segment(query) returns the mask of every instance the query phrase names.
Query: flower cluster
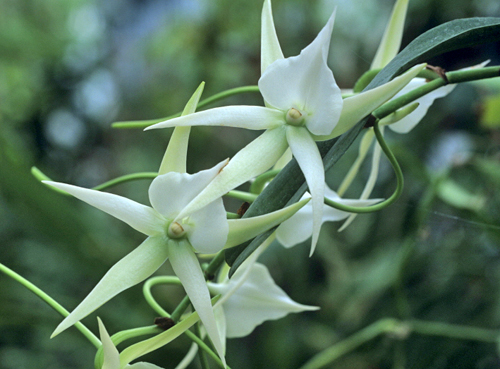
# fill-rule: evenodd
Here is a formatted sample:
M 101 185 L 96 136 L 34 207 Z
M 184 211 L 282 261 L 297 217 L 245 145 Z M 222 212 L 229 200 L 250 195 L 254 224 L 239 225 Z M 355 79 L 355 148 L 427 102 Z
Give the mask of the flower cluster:
M 270 0 L 265 0 L 262 15 L 261 76 L 257 84 L 266 106 L 226 106 L 195 112 L 204 87 L 202 83 L 187 104 L 181 116 L 152 125 L 146 129 L 175 128 L 158 173 L 149 188 L 150 207 L 113 194 L 50 181 L 44 183 L 69 194 L 123 221 L 148 237 L 138 247 L 115 264 L 88 295 L 54 331 L 55 336 L 82 319 L 121 292 L 147 279 L 168 260 L 181 283 L 196 313 L 185 320 L 185 330 L 199 319 L 224 366 L 225 338 L 245 336 L 265 320 L 277 319 L 289 313 L 318 309 L 295 302 L 275 284 L 265 266 L 256 262 L 258 255 L 276 238 L 284 247 L 291 247 L 312 237 L 310 253 L 314 253 L 322 224 L 326 221 L 337 221 L 354 216 L 347 210 L 338 210 L 324 204 L 326 198 L 349 209 L 374 205 L 383 199 L 367 199 L 375 180 L 370 179 L 360 200 L 340 198 L 353 177 L 336 193 L 326 185 L 323 161 L 316 143 L 339 136 L 384 103 L 426 82 L 415 77 L 426 65 L 418 65 L 384 85 L 344 98 L 327 63 L 335 11 L 315 39 L 296 56 L 284 58 L 274 26 Z M 309 193 L 299 202 L 283 209 L 257 217 L 228 219 L 221 196 L 272 168 L 282 167 L 291 157 L 295 158 L 305 177 Z M 187 144 L 191 126 L 229 126 L 264 131 L 259 137 L 240 150 L 230 159 L 219 163 L 209 169 L 193 174 L 186 174 Z M 218 282 L 207 282 L 196 254 L 215 254 L 251 239 L 277 226 L 276 232 L 229 278 L 227 272 L 220 272 Z M 372 69 L 381 68 L 396 55 L 399 48 L 407 2 L 398 0 L 385 35 L 373 64 Z M 144 363 L 128 364 L 144 353 L 123 355 L 119 353 L 100 320 L 99 327 L 103 348 L 103 369 L 136 368 L 159 368 L 152 364 Z M 449 86 L 423 97 L 415 106 L 399 116 L 399 120 L 386 121 L 395 132 L 406 133 L 418 123 L 434 99 L 446 95 L 453 87 Z M 368 129 L 360 151 L 364 156 L 372 142 L 373 131 Z M 158 339 L 155 348 L 175 338 L 173 333 Z M 220 294 L 220 300 L 213 307 L 211 298 Z M 179 327 L 177 335 L 183 332 Z

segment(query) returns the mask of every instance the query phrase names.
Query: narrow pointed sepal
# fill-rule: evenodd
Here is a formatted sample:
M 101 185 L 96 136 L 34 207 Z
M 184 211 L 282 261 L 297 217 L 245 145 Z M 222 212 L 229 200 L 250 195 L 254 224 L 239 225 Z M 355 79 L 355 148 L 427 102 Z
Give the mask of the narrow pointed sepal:
M 195 198 L 185 207 L 176 218 L 180 219 L 200 209 L 242 184 L 264 172 L 274 165 L 287 149 L 288 145 L 286 140 L 285 127 L 282 126 L 274 129 L 265 131 L 261 136 L 251 142 L 234 156 L 215 179 Z
M 120 369 L 120 362 L 119 353 L 117 349 L 111 339 L 103 323 L 98 316 L 98 321 L 100 337 L 102 343 L 103 353 L 103 362 L 102 369 Z
M 171 172 L 186 173 L 186 164 L 188 144 L 190 132 L 190 127 L 176 127 L 173 132 L 159 169 L 159 175 Z M 205 83 L 202 82 L 191 97 L 184 109 L 181 115 L 182 116 L 194 113 L 195 111 L 203 91 Z
M 114 265 L 104 276 L 89 294 L 59 325 L 53 333 L 51 337 L 52 338 L 82 319 L 121 292 L 143 281 L 154 273 L 165 261 L 168 257 L 168 252 L 164 238 L 160 236 L 156 237 L 149 237 L 144 242 Z
M 318 240 L 322 222 L 325 187 L 325 177 L 324 168 L 321 156 L 315 142 L 312 138 L 307 130 L 303 127 L 295 127 L 289 126 L 287 129 L 287 139 L 293 154 L 297 161 L 305 177 L 312 199 L 313 217 L 313 224 L 312 241 L 310 255 L 313 254 Z
M 309 199 L 304 199 L 299 202 L 274 212 L 259 216 L 249 218 L 237 219 L 232 219 L 228 220 L 229 228 L 229 233 L 225 248 L 229 248 L 240 244 L 255 237 L 260 234 L 280 224 L 288 219 L 296 213 L 300 209 L 309 202 Z
M 218 332 L 209 292 L 202 270 L 191 245 L 185 240 L 176 241 L 171 239 L 168 243 L 168 249 L 170 262 L 175 273 L 180 280 L 193 306 L 197 312 L 220 358 L 225 365 L 224 351 L 222 342 Z
M 275 61 L 284 58 L 276 32 L 272 13 L 271 0 L 265 0 L 262 11 L 261 22 L 261 73 L 264 73 L 267 67 Z
M 103 211 L 128 224 L 133 228 L 149 236 L 154 236 L 163 232 L 164 221 L 158 213 L 150 207 L 141 204 L 134 201 L 111 193 L 93 190 L 63 183 L 48 181 L 41 181 L 44 183 L 64 191 L 81 200 Z

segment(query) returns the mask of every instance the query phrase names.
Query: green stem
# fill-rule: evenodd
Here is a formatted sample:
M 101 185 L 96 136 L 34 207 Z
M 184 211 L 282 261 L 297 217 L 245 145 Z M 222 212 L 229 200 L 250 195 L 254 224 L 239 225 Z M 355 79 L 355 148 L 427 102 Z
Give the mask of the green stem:
M 4 273 L 11 278 L 18 282 L 26 288 L 32 292 L 46 303 L 56 311 L 64 317 L 67 317 L 70 313 L 56 301 L 43 291 L 32 283 L 27 280 L 6 266 L 0 263 L 0 271 Z M 100 340 L 85 326 L 82 323 L 78 322 L 74 325 L 89 341 L 91 343 L 98 349 L 101 345 Z
M 233 191 L 229 191 L 226 195 L 230 197 L 238 199 L 251 203 L 257 198 L 257 195 L 252 193 L 244 192 L 245 191 L 231 190 Z
M 340 210 L 352 213 L 367 213 L 380 210 L 388 206 L 398 199 L 403 190 L 404 184 L 404 178 L 401 169 L 397 160 L 384 139 L 379 127 L 379 121 L 376 121 L 374 125 L 374 132 L 378 142 L 391 164 L 395 172 L 397 181 L 397 187 L 393 194 L 386 200 L 377 204 L 365 207 L 354 207 L 336 203 L 336 202 L 325 197 L 324 201 L 327 205 Z
M 250 188 L 250 193 L 255 194 L 260 194 L 264 188 L 266 183 L 273 179 L 281 170 L 282 169 L 279 169 L 275 170 L 271 170 L 262 174 L 257 177 L 251 185 Z
M 413 320 L 406 323 L 410 326 L 411 331 L 422 335 L 433 336 L 440 336 L 455 339 L 469 340 L 492 343 L 496 343 L 500 336 L 500 331 L 497 329 L 489 329 L 451 324 L 440 322 L 432 322 L 417 320 Z
M 157 313 L 161 316 L 169 317 L 175 321 L 179 320 L 174 319 L 174 315 L 181 305 L 181 303 L 176 310 L 172 315 L 168 314 L 157 302 L 154 298 L 151 291 L 152 287 L 158 284 L 170 284 L 181 285 L 180 281 L 177 277 L 169 276 L 159 276 L 148 279 L 145 283 L 143 287 L 143 293 L 147 302 L 153 309 Z M 220 367 L 224 368 L 222 362 L 216 353 L 199 337 L 191 331 L 187 330 L 188 331 L 183 332 L 194 342 L 215 361 Z M 185 308 L 179 313 L 182 314 L 184 312 Z M 189 299 L 187 299 L 188 305 L 189 303 Z M 186 297 L 183 301 L 186 300 L 187 296 Z
M 413 101 L 447 84 L 444 78 L 437 78 L 413 90 L 404 95 L 390 101 L 375 110 L 372 114 L 375 118 L 381 119 L 385 117 Z M 445 73 L 448 83 L 453 84 L 477 80 L 498 77 L 500 74 L 500 66 L 493 66 L 495 67 L 477 68 Z
M 202 369 L 210 369 L 210 364 L 209 366 L 207 355 L 206 357 L 206 352 L 202 350 L 199 350 L 198 353 L 199 358 Z M 200 326 L 200 322 L 198 322 L 195 326 L 196 333 L 194 334 L 201 340 L 202 335 L 201 332 Z
M 197 109 L 201 108 L 205 106 L 223 99 L 237 94 L 248 93 L 252 93 L 259 92 L 258 86 L 243 86 L 241 87 L 235 88 L 224 91 L 214 95 L 199 102 L 197 106 Z M 163 118 L 148 120 L 129 121 L 117 122 L 113 123 L 112 126 L 114 128 L 145 128 L 151 125 L 170 119 L 181 116 L 181 112 L 179 112 L 174 114 L 167 117 Z
M 318 369 L 329 365 L 334 361 L 346 354 L 354 350 L 363 344 L 386 332 L 391 332 L 398 324 L 397 320 L 389 318 L 385 318 L 380 320 L 357 332 L 351 336 L 337 343 L 316 355 L 299 369 Z

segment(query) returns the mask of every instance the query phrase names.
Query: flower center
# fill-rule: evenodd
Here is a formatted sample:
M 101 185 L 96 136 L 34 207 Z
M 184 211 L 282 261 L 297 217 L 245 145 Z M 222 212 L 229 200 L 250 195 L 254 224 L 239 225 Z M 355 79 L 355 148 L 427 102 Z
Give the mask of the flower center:
M 186 232 L 182 225 L 177 222 L 172 222 L 169 226 L 167 232 L 168 237 L 173 239 L 177 239 L 180 238 L 184 236 Z
M 286 115 L 286 120 L 287 124 L 295 126 L 301 126 L 304 120 L 303 114 L 298 110 L 294 108 L 290 108 L 292 109 L 289 109 Z

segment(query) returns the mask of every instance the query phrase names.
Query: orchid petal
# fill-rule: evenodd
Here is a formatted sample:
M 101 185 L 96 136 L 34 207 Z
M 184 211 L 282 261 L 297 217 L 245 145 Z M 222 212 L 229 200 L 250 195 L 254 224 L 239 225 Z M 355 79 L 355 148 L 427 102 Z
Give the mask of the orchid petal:
M 287 139 L 293 154 L 297 161 L 304 175 L 312 197 L 313 219 L 313 225 L 312 242 L 310 255 L 313 254 L 317 243 L 322 222 L 323 207 L 325 186 L 325 177 L 324 168 L 321 156 L 315 142 L 311 137 L 307 130 L 302 127 L 297 127 L 289 126 L 287 129 Z
M 261 73 L 263 73 L 267 67 L 275 61 L 284 58 L 277 36 L 272 15 L 271 0 L 265 0 L 264 5 L 262 10 L 261 23 Z
M 120 369 L 120 362 L 119 353 L 111 339 L 104 325 L 98 316 L 98 321 L 100 337 L 102 343 L 103 353 L 103 362 L 102 369 Z
M 382 199 L 344 199 L 339 196 L 336 192 L 327 187 L 325 189 L 325 197 L 326 197 L 342 205 L 350 206 L 355 207 L 364 207 L 371 206 L 384 200 Z M 351 215 L 352 213 L 344 211 L 325 205 L 324 210 L 323 218 L 323 222 L 330 221 L 339 221 L 344 219 Z
M 250 273 L 246 275 L 246 268 L 240 267 L 230 280 L 226 280 L 224 284 L 219 284 L 209 283 L 210 289 L 219 294 L 224 291 L 231 290 L 233 285 L 240 284 L 243 277 L 245 278 L 244 282 L 234 292 L 223 305 L 225 315 L 227 324 L 227 338 L 243 337 L 251 333 L 255 327 L 267 320 L 273 320 L 281 318 L 292 312 L 300 312 L 310 310 L 317 310 L 319 307 L 308 306 L 296 303 L 279 287 L 275 284 L 267 268 L 261 264 L 257 263 L 250 266 Z
M 165 261 L 168 257 L 168 251 L 163 237 L 149 237 L 144 242 L 114 265 L 104 276 L 84 300 L 61 322 L 52 335 L 51 338 L 57 335 L 88 315 L 115 296 L 121 292 L 143 281 L 155 272 Z
M 169 240 L 168 247 L 171 266 L 181 282 L 193 306 L 197 312 L 220 358 L 225 366 L 224 349 L 218 331 L 207 285 L 202 270 L 196 257 L 191 247 L 187 241 L 179 241 Z
M 197 252 L 210 254 L 215 253 L 221 250 L 225 244 L 228 236 L 229 228 L 223 203 L 222 198 L 219 198 L 201 209 L 191 214 L 187 222 L 188 224 L 192 223 L 193 225 L 191 230 L 189 230 L 187 236 L 190 243 Z
M 226 243 L 225 248 L 236 246 L 278 225 L 291 217 L 309 201 L 308 198 L 294 204 L 279 210 L 263 215 L 254 217 L 238 219 L 228 219 L 229 229 L 229 235 Z
M 411 113 L 397 122 L 389 125 L 389 128 L 394 131 L 402 134 L 407 133 L 413 129 L 421 120 L 426 114 L 428 110 L 433 103 L 435 99 L 441 98 L 451 93 L 456 86 L 451 84 L 439 88 L 421 97 L 413 102 L 419 104 L 417 108 Z M 421 86 L 425 85 L 426 81 L 422 78 L 415 78 L 403 89 L 394 97 L 396 98 L 405 94 Z
M 42 182 L 46 184 L 57 188 L 64 191 L 81 200 L 105 212 L 126 223 L 136 230 L 149 236 L 154 236 L 163 232 L 164 225 L 164 221 L 158 213 L 150 207 L 141 204 L 129 199 L 113 194 L 84 188 L 72 185 L 62 183 L 47 181 Z
M 393 8 L 390 20 L 384 32 L 384 34 L 373 61 L 370 69 L 377 69 L 385 67 L 397 54 L 401 46 L 401 42 L 403 34 L 406 13 L 407 11 L 409 0 L 397 0 Z
M 227 334 L 226 336 L 227 327 L 227 323 L 225 315 L 223 306 L 221 305 L 222 306 L 214 307 L 214 313 L 219 333 L 223 346 L 224 354 L 226 351 L 226 342 Z
M 369 177 L 364 189 L 361 195 L 360 200 L 368 199 L 376 183 L 378 177 L 379 167 L 382 150 L 378 142 L 376 142 L 372 158 L 372 165 Z M 344 223 L 338 230 L 340 232 L 342 231 L 349 225 L 353 222 L 357 215 L 358 214 L 351 214 Z M 382 135 L 385 127 L 380 127 Z
M 126 366 L 126 368 L 143 369 L 163 369 L 163 368 L 153 364 L 145 362 L 138 362 L 131 365 Z
M 176 127 L 173 132 L 166 151 L 162 160 L 159 171 L 159 175 L 173 171 L 172 172 L 186 173 L 186 165 L 187 151 L 190 132 L 190 127 Z M 195 111 L 204 88 L 205 83 L 202 82 L 192 96 L 186 105 L 181 115 L 182 116 L 194 113 Z
M 289 147 L 278 161 L 277 161 L 273 167 L 274 170 L 278 170 L 284 168 L 293 157 L 293 155 Z
M 120 357 L 121 368 L 124 368 L 129 363 L 137 358 L 164 346 L 178 337 L 200 320 L 199 316 L 197 312 L 193 312 L 193 313 L 167 330 L 155 336 L 143 341 L 137 343 L 128 347 L 121 352 Z M 132 367 L 139 364 L 145 364 L 143 363 L 137 363 L 132 365 Z
M 351 97 L 344 99 L 344 102 L 339 122 L 332 132 L 326 136 L 315 136 L 315 141 L 321 141 L 334 138 L 344 133 L 354 126 L 359 121 L 381 105 L 390 99 L 413 79 L 426 65 L 425 63 L 415 66 L 402 75 L 383 85 Z
M 285 112 L 294 107 L 306 115 L 306 126 L 313 133 L 319 135 L 327 135 L 333 130 L 340 116 L 343 101 L 340 90 L 336 83 L 332 72 L 327 65 L 327 57 L 335 13 L 333 13 L 328 22 L 312 43 L 308 46 L 297 56 L 278 60 L 271 64 L 262 75 L 258 83 L 262 95 L 266 102 L 272 106 Z
M 149 190 L 149 199 L 154 209 L 159 213 L 163 215 L 166 219 L 173 220 L 185 206 L 203 190 L 218 174 L 227 163 L 227 160 L 221 162 L 212 168 L 207 170 L 201 171 L 195 174 L 191 174 L 171 172 L 156 177 L 151 184 Z
M 292 217 L 279 226 L 276 231 L 276 238 L 280 244 L 286 248 L 290 248 L 305 241 L 311 237 L 313 227 L 312 206 L 308 205 L 300 210 Z
M 177 218 L 181 219 L 190 214 L 202 208 L 231 190 L 269 169 L 278 160 L 288 147 L 284 130 L 285 127 L 278 127 L 278 128 L 266 131 L 260 136 L 238 152 L 229 162 L 228 164 L 214 180 L 194 199 L 181 211 Z
M 257 106 L 225 106 L 202 111 L 192 114 L 171 119 L 150 126 L 144 129 L 146 130 L 164 128 L 179 126 L 224 126 L 242 128 L 254 130 L 272 129 L 284 124 L 285 114 L 275 109 Z

